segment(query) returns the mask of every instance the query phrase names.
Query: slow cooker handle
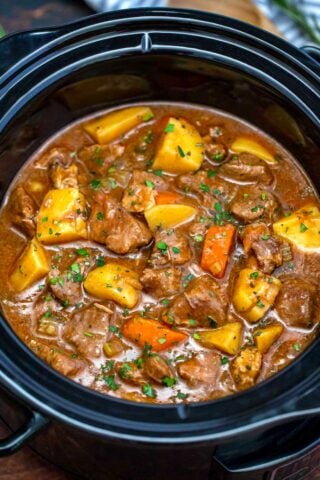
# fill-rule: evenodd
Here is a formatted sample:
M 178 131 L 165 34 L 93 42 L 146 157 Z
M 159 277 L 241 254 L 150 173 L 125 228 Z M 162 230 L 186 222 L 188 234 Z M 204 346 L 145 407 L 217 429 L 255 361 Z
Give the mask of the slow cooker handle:
M 49 423 L 47 419 L 41 414 L 37 412 L 33 411 L 30 417 L 27 422 L 23 425 L 15 432 L 10 435 L 6 438 L 0 440 L 0 457 L 6 456 L 14 453 L 18 450 L 28 441 L 40 430 Z

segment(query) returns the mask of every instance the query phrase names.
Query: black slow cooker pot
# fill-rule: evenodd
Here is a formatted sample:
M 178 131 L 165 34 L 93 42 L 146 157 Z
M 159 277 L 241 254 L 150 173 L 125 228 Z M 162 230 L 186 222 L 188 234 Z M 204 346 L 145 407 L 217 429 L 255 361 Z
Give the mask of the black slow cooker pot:
M 149 9 L 97 15 L 63 27 L 15 34 L 0 42 L 0 176 L 1 198 L 20 167 L 44 140 L 75 119 L 103 108 L 135 101 L 185 101 L 222 109 L 249 121 L 271 134 L 295 155 L 320 190 L 320 144 L 319 51 L 311 47 L 305 52 L 298 50 L 281 39 L 249 25 L 221 16 L 187 10 Z M 320 430 L 320 341 L 316 341 L 291 365 L 276 376 L 246 392 L 215 401 L 186 405 L 150 406 L 107 397 L 85 388 L 63 377 L 40 360 L 17 338 L 4 318 L 0 318 L 0 414 L 15 433 L 0 442 L 0 455 L 11 454 L 27 441 L 41 455 L 68 470 L 89 479 L 127 480 L 282 479 L 315 479 L 320 470 L 319 434 Z

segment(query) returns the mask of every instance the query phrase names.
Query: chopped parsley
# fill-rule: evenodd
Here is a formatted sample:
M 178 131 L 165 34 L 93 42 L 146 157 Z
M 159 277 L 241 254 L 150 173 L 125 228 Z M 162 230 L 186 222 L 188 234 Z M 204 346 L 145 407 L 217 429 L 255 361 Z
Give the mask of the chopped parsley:
M 118 389 L 121 386 L 115 382 L 115 375 L 107 375 L 109 376 L 104 376 L 103 379 L 109 388 L 109 389 L 114 391 Z
M 101 186 L 101 180 L 95 179 L 94 179 L 89 183 L 90 187 L 94 190 L 98 190 Z
M 193 334 L 193 338 L 196 340 L 200 340 L 201 339 L 201 335 L 200 337 L 199 332 L 198 334 L 197 332 Z
M 155 169 L 153 173 L 157 176 L 161 177 L 163 175 L 163 171 L 160 169 Z
M 177 148 L 178 148 L 179 155 L 183 158 L 185 157 L 185 153 L 180 145 L 179 144 Z
M 119 370 L 119 374 L 121 378 L 127 378 L 129 373 L 132 369 L 131 365 L 130 364 L 125 362 Z
M 210 170 L 207 171 L 207 176 L 210 178 L 212 178 L 216 176 L 218 172 L 215 170 L 210 169 Z
M 303 233 L 308 230 L 308 228 L 305 224 L 301 223 L 300 226 L 300 232 Z
M 166 337 L 162 337 L 158 339 L 158 343 L 162 345 L 162 344 L 166 343 L 167 340 Z
M 210 189 L 208 185 L 201 183 L 199 186 L 200 190 L 201 190 L 206 193 L 209 193 L 210 191 Z
M 266 306 L 260 301 L 262 300 L 258 300 L 257 305 L 259 308 L 263 308 Z
M 169 299 L 165 298 L 166 299 L 162 299 L 160 302 L 161 305 L 168 305 L 170 303 Z
M 198 234 L 194 236 L 194 240 L 197 242 L 203 242 L 204 238 L 203 235 L 199 234 Z
M 156 247 L 161 251 L 166 251 L 168 247 L 166 243 L 162 241 L 160 241 L 156 243 Z
M 176 378 L 172 377 L 168 377 L 166 376 L 162 379 L 162 383 L 167 387 L 173 387 L 176 383 Z
M 156 188 L 155 187 L 155 186 L 154 182 L 150 181 L 151 180 L 147 180 L 144 182 L 146 186 L 152 189 Z
M 105 261 L 103 257 L 98 257 L 96 260 L 96 265 L 99 267 L 101 267 L 105 265 Z
M 257 277 L 258 279 L 259 273 L 258 271 L 254 271 L 256 272 L 252 272 L 250 275 L 250 278 L 256 279 Z
M 103 213 L 99 211 L 96 216 L 96 217 L 98 221 L 102 221 L 104 218 L 104 217 Z
M 150 398 L 156 398 L 156 393 L 153 387 L 149 384 L 144 384 L 143 386 L 142 384 L 141 390 L 144 395 Z
M 88 250 L 85 248 L 78 248 L 77 250 L 76 248 L 76 252 L 79 256 L 83 257 L 86 257 L 90 255 Z
M 180 253 L 180 249 L 178 247 L 174 246 L 172 248 L 173 253 L 178 254 Z
M 225 356 L 221 357 L 221 365 L 225 365 L 228 364 L 229 360 L 229 358 Z
M 265 235 L 261 235 L 261 239 L 265 241 L 269 240 L 271 236 L 269 235 L 263 234 Z
M 145 122 L 147 122 L 153 119 L 154 117 L 154 115 L 152 111 L 149 111 L 147 112 L 143 115 L 142 120 Z
M 165 128 L 164 131 L 166 133 L 172 133 L 174 131 L 175 127 L 175 125 L 170 123 L 168 123 Z
M 293 344 L 293 349 L 298 352 L 299 351 L 301 350 L 301 344 L 297 342 Z
M 181 392 L 182 391 L 178 391 L 176 397 L 179 399 L 184 400 L 188 398 L 189 394 Z

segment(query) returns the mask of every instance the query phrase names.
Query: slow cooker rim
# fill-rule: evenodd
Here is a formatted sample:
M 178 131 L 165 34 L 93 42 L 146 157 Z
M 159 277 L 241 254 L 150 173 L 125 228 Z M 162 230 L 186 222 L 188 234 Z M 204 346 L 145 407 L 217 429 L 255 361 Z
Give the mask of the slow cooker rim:
M 292 45 L 283 38 L 253 25 L 233 18 L 210 12 L 205 12 L 195 9 L 163 8 L 147 8 L 142 10 L 141 8 L 122 10 L 114 12 L 100 13 L 78 20 L 69 23 L 48 28 L 42 28 L 31 30 L 27 30 L 11 34 L 2 39 L 0 43 L 12 38 L 17 38 L 21 35 L 26 34 L 34 35 L 41 34 L 46 34 L 55 32 L 59 35 L 51 39 L 39 48 L 35 50 L 34 54 L 39 54 L 62 40 L 66 40 L 74 38 L 83 30 L 86 32 L 106 25 L 112 28 L 117 25 L 134 20 L 142 23 L 152 20 L 166 20 L 166 22 L 176 22 L 180 23 L 182 20 L 179 16 L 185 16 L 184 21 L 188 21 L 194 25 L 201 27 L 214 27 L 226 32 L 242 35 L 258 44 L 269 48 L 272 47 L 276 53 L 285 56 L 286 60 L 292 61 L 315 79 L 318 81 L 319 75 L 311 70 L 302 60 L 309 63 L 312 58 L 301 50 Z M 108 20 L 95 23 L 91 21 L 105 18 Z M 1 86 L 1 79 L 6 78 L 6 73 L 0 79 Z M 32 51 L 28 58 L 34 56 Z M 223 19 L 223 23 L 218 21 Z M 71 32 L 67 30 L 71 28 Z
M 231 395 L 230 400 L 235 398 L 236 397 L 238 398 L 251 392 L 256 389 L 258 389 L 267 384 L 265 383 L 269 382 L 269 380 L 265 382 L 264 382 L 248 392 L 241 393 L 236 396 L 232 396 Z M 77 387 L 81 389 L 85 389 L 86 391 L 90 390 L 86 388 L 79 385 L 72 381 L 67 379 L 64 377 L 62 377 L 64 381 L 65 381 L 69 382 L 72 387 Z M 126 401 L 118 399 L 111 399 L 117 402 L 125 403 L 125 407 L 129 404 L 136 407 L 138 405 L 135 403 Z M 41 362 L 42 366 L 46 367 L 50 373 L 53 373 L 51 368 L 43 363 L 37 356 L 36 358 L 37 361 Z M 155 408 L 160 409 L 158 408 L 164 409 L 168 407 L 166 406 L 161 406 L 147 405 L 147 407 L 151 409 Z M 3 375 L 3 372 L 1 372 L 2 378 L 4 382 L 8 385 L 10 384 L 10 380 L 9 378 L 5 379 Z M 202 402 L 196 405 L 199 407 L 207 406 L 202 404 L 209 403 L 207 402 Z M 318 341 L 314 343 L 311 347 L 316 348 L 315 345 L 320 345 L 319 341 L 320 339 L 318 339 Z M 171 441 L 170 436 L 169 439 L 167 437 L 163 437 L 163 441 L 166 442 Z M 34 355 L 23 343 L 19 340 L 22 344 L 28 351 L 29 354 Z M 287 371 L 293 367 L 297 362 L 295 362 L 289 367 L 284 371 Z M 187 441 L 195 441 L 195 437 L 194 435 Z M 309 350 L 309 349 L 301 356 L 303 357 L 307 355 Z M 90 391 L 90 394 L 97 395 L 97 394 L 97 392 Z M 106 397 L 102 394 L 98 394 L 99 395 L 101 395 L 105 401 Z M 215 402 L 208 402 L 212 405 L 214 403 L 215 405 L 217 401 L 213 401 Z M 146 437 L 147 441 L 153 441 L 149 438 L 151 437 Z M 275 377 L 271 377 L 270 382 L 272 382 L 275 378 Z M 125 438 L 129 439 L 133 437 L 130 437 L 126 436 Z M 180 442 L 184 441 L 180 438 L 179 439 L 179 443 Z M 13 334 L 16 338 L 17 341 L 17 336 L 13 332 Z M 154 441 L 159 442 L 159 438 L 158 438 Z M 1 322 L 2 320 L 7 323 L 4 319 L 1 318 Z M 221 438 L 221 433 L 219 433 L 219 438 Z M 54 372 L 55 374 L 60 376 L 58 373 Z M 144 408 L 147 404 L 143 404 Z M 212 438 L 212 435 L 210 435 L 209 438 Z M 69 419 L 67 418 L 66 417 L 65 421 Z M 284 372 L 282 372 L 278 375 L 280 375 Z M 139 441 L 142 437 L 139 437 Z M 204 438 L 202 437 L 198 437 L 202 439 Z M 79 22 L 74 22 L 77 23 L 81 23 Z M 102 433 L 105 434 L 105 431 Z M 136 437 L 133 438 L 136 440 Z M 302 358 L 298 360 L 302 360 Z M 181 426 L 181 422 L 179 425 Z M 109 396 L 108 401 L 110 398 Z M 291 414 L 288 415 L 291 416 Z M 193 12 L 195 11 L 190 11 Z M 40 405 L 39 408 L 40 410 Z

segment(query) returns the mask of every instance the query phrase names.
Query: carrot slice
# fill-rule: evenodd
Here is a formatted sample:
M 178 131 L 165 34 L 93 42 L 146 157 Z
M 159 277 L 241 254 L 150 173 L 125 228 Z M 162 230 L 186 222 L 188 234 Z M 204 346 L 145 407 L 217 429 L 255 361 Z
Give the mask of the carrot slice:
M 174 192 L 166 191 L 162 192 L 158 192 L 156 197 L 155 200 L 157 205 L 170 204 L 172 204 L 181 200 L 181 196 L 178 194 Z
M 211 272 L 213 276 L 221 279 L 224 275 L 228 261 L 228 257 L 233 244 L 236 228 L 232 224 L 227 224 L 223 226 L 211 226 L 208 231 L 205 238 L 203 248 L 201 262 L 201 267 L 205 270 Z
M 122 330 L 123 336 L 134 342 L 143 348 L 146 345 L 150 345 L 153 351 L 161 351 L 169 348 L 187 339 L 187 335 L 181 332 L 172 330 L 162 325 L 157 320 L 135 317 L 130 319 L 123 325 Z

